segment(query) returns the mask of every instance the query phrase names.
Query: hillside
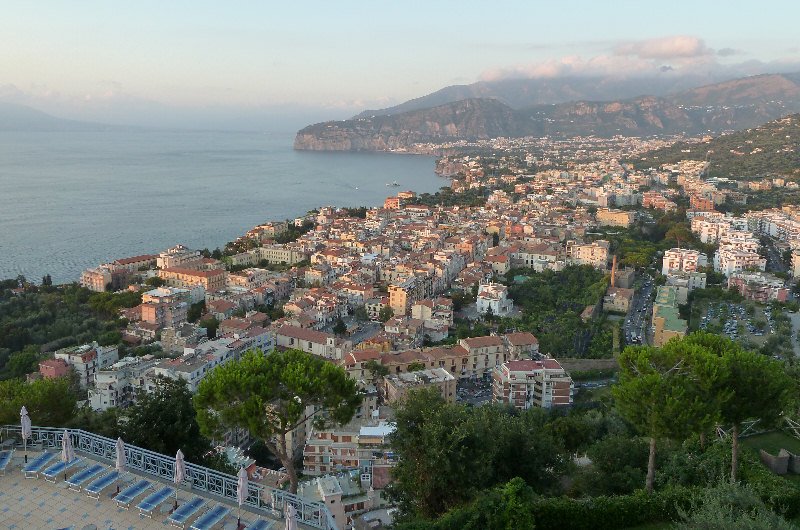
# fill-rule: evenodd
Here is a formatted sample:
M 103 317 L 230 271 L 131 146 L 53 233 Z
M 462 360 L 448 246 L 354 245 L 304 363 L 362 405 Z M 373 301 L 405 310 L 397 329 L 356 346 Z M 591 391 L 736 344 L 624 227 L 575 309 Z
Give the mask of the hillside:
M 773 121 L 757 127 L 717 137 L 703 142 L 693 143 L 679 142 L 669 147 L 652 151 L 634 159 L 629 160 L 637 170 L 676 162 L 680 160 L 709 160 L 708 175 L 718 177 L 747 177 L 767 175 L 800 176 L 800 114 L 795 114 L 785 118 Z
M 607 102 L 580 101 L 553 105 L 540 105 L 517 110 L 496 99 L 469 99 L 425 109 L 311 125 L 298 132 L 294 149 L 321 150 L 406 150 L 415 143 L 484 139 L 494 137 L 546 136 L 569 137 L 594 135 L 602 137 L 671 134 L 699 135 L 746 129 L 800 111 L 800 87 L 797 76 L 763 75 L 725 82 L 684 91 L 670 96 L 646 96 Z
M 0 131 L 14 131 L 57 132 L 100 131 L 121 128 L 116 126 L 62 119 L 50 115 L 26 106 L 0 102 Z

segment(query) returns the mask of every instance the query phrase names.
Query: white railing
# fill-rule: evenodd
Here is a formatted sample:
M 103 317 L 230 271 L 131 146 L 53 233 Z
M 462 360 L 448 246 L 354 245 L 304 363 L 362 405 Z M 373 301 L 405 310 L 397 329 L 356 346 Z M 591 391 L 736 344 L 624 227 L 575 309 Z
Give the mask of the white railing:
M 262 511 L 270 518 L 283 518 L 288 504 L 296 509 L 297 521 L 306 525 L 325 530 L 338 530 L 330 512 L 323 502 L 311 500 L 283 490 L 263 485 L 250 483 L 244 505 L 258 512 Z M 237 477 L 208 468 L 186 462 L 186 480 L 192 489 L 220 496 L 237 506 Z M 126 468 L 159 478 L 169 482 L 173 480 L 175 458 L 125 443 Z M 76 452 L 85 453 L 94 459 L 108 462 L 113 465 L 116 459 L 116 440 L 81 430 L 67 429 Z M 61 448 L 63 434 L 65 429 L 33 426 L 28 446 L 40 444 L 44 447 Z M 15 437 L 21 441 L 21 427 L 17 425 L 7 425 L 0 428 L 0 432 L 4 438 Z

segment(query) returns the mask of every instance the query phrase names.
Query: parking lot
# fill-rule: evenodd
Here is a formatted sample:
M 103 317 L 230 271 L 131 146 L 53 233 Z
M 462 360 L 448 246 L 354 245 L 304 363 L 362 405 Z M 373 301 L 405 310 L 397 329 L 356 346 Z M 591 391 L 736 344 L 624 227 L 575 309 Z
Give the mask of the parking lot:
M 492 401 L 492 391 L 491 380 L 464 380 L 457 383 L 457 392 L 456 401 L 463 404 L 468 404 L 474 406 L 481 406 Z
M 727 335 L 732 341 L 742 337 L 752 341 L 760 346 L 765 340 L 764 336 L 774 333 L 774 325 L 770 309 L 753 304 L 748 305 L 724 302 L 708 302 L 698 327 L 709 332 Z

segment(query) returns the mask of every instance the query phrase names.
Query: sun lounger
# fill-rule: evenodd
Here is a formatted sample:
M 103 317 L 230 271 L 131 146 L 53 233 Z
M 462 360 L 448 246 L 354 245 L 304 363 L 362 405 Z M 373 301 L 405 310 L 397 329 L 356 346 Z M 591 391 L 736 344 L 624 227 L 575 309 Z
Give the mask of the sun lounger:
M 163 487 L 163 488 L 153 493 L 140 502 L 137 506 L 141 514 L 147 515 L 151 517 L 154 510 L 168 498 L 175 493 L 174 489 L 167 487 Z
M 168 518 L 170 524 L 184 528 L 187 521 L 192 516 L 208 502 L 206 500 L 200 497 L 195 497 L 186 503 L 178 507 Z
M 69 469 L 77 465 L 82 463 L 82 459 L 76 458 L 66 464 L 63 462 L 59 462 L 51 466 L 41 473 L 47 481 L 55 482 L 58 476 L 59 475 L 66 472 Z
M 199 517 L 196 522 L 190 526 L 191 530 L 209 530 L 224 518 L 230 513 L 230 508 L 220 505 L 216 505 L 216 506 Z
M 66 481 L 69 488 L 79 492 L 83 484 L 93 479 L 102 472 L 105 468 L 103 465 L 95 464 L 89 467 L 88 467 L 72 476 Z
M 6 469 L 10 461 L 13 454 L 14 450 L 9 450 L 5 451 L 0 451 L 0 471 L 5 476 Z
M 140 480 L 131 486 L 120 492 L 114 499 L 118 505 L 128 509 L 130 505 L 138 496 L 142 494 L 150 488 L 152 484 L 150 481 L 144 480 Z
M 273 526 L 275 522 L 266 521 L 262 519 L 258 519 L 250 524 L 243 530 L 267 530 Z
M 25 478 L 34 478 L 38 477 L 38 473 L 56 456 L 57 453 L 45 452 L 27 465 L 23 470 Z
M 119 474 L 116 470 L 111 472 L 91 482 L 85 489 L 85 491 L 89 497 L 99 499 L 101 491 L 115 482 L 119 478 Z

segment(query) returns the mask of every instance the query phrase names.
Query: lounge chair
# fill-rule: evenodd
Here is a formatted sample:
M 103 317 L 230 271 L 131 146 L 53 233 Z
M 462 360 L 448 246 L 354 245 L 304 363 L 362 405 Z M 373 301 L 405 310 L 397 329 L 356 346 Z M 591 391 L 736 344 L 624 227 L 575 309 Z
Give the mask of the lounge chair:
M 206 512 L 196 520 L 194 524 L 191 525 L 191 530 L 209 530 L 224 518 L 230 513 L 230 508 L 220 505 L 216 505 L 210 510 Z
M 14 450 L 9 450 L 5 451 L 0 451 L 0 472 L 2 472 L 2 475 L 5 475 L 7 467 L 10 461 L 13 454 Z
M 267 530 L 273 526 L 275 522 L 266 521 L 262 519 L 258 519 L 248 525 L 244 530 Z
M 150 481 L 144 480 L 140 480 L 119 493 L 114 499 L 118 505 L 127 509 L 129 508 L 131 503 L 140 495 L 150 488 L 152 484 Z
M 57 477 L 61 474 L 66 472 L 69 469 L 78 465 L 82 463 L 82 459 L 78 458 L 75 458 L 66 464 L 62 461 L 52 465 L 40 474 L 48 481 L 52 482 L 56 482 Z
M 185 528 L 186 523 L 191 516 L 192 516 L 209 501 L 200 497 L 195 496 L 188 502 L 180 506 L 170 515 L 168 519 L 171 525 L 178 526 L 181 528 Z
M 101 473 L 105 468 L 103 465 L 95 464 L 89 467 L 88 467 L 72 476 L 66 481 L 69 488 L 78 491 L 80 491 L 83 484 L 91 480 Z
M 23 471 L 25 478 L 37 478 L 40 471 L 53 460 L 57 453 L 45 452 L 24 467 Z
M 169 487 L 163 487 L 163 488 L 153 493 L 140 502 L 136 507 L 139 509 L 140 513 L 152 517 L 153 511 L 159 507 L 162 503 L 175 493 L 175 490 Z
M 119 477 L 119 473 L 115 470 L 91 482 L 85 489 L 87 496 L 97 499 L 99 499 L 102 490 L 114 483 Z

